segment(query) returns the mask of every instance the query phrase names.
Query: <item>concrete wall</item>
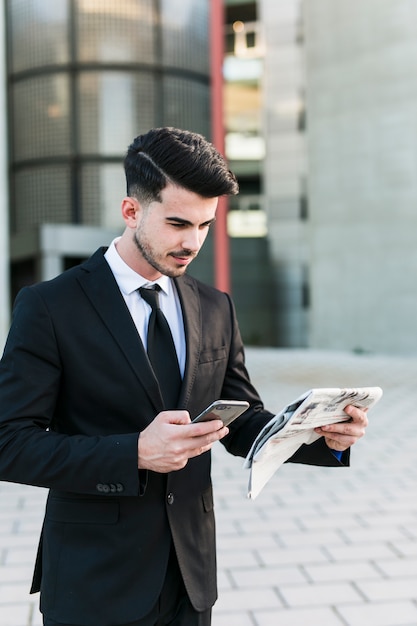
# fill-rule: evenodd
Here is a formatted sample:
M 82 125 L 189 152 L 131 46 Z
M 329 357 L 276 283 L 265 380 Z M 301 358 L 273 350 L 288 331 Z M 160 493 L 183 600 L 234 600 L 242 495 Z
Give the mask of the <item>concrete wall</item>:
M 305 4 L 308 113 L 308 147 L 310 199 L 311 289 L 310 345 L 314 347 L 417 354 L 417 127 L 417 1 L 409 0 L 308 0 Z
M 275 345 L 276 331 L 276 323 L 275 312 L 277 305 L 275 301 L 274 281 L 270 259 L 270 252 L 267 240 L 263 238 L 237 237 L 230 239 L 231 293 L 235 305 L 240 329 L 244 342 L 249 345 Z M 211 232 L 197 258 L 190 266 L 189 274 L 206 283 L 213 284 L 213 241 Z
M 303 298 L 308 270 L 306 224 L 301 218 L 301 198 L 305 190 L 306 172 L 306 153 L 304 132 L 300 125 L 304 102 L 304 67 L 303 46 L 299 42 L 300 32 L 301 0 L 259 0 L 259 11 L 264 33 L 265 49 L 263 90 L 264 98 L 264 134 L 266 150 L 263 173 L 265 202 L 268 219 L 268 238 L 273 270 L 276 308 L 276 345 L 288 347 L 301 347 L 307 345 L 307 312 Z

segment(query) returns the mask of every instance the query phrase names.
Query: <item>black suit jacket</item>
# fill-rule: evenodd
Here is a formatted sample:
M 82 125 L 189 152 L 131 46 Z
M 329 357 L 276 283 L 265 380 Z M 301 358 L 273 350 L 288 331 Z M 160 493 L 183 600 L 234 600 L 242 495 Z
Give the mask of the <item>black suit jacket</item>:
M 163 408 L 161 394 L 135 327 L 102 250 L 98 250 L 88 261 L 53 280 L 23 289 L 16 300 L 12 325 L 0 366 L 0 479 L 50 488 L 32 590 L 41 590 L 41 611 L 58 622 L 94 626 L 112 626 L 137 620 L 148 612 L 156 601 L 162 585 L 172 537 L 188 594 L 196 610 L 211 608 L 217 597 L 214 517 L 209 452 L 190 460 L 183 470 L 164 475 L 137 470 L 137 436 Z M 271 418 L 250 381 L 244 363 L 243 346 L 230 297 L 186 275 L 175 280 L 183 311 L 187 351 L 185 373 L 178 406 L 194 416 L 218 398 L 249 400 L 251 408 L 233 424 L 223 443 L 231 453 L 244 456 L 261 427 Z M 322 441 L 302 449 L 292 460 L 323 465 L 340 465 Z

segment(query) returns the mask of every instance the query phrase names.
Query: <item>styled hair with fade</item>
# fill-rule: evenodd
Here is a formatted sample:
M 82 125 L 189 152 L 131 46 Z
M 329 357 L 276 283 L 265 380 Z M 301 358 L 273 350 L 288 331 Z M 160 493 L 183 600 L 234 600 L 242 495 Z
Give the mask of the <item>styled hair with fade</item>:
M 141 202 L 148 203 L 156 200 L 161 201 L 160 193 L 169 183 L 182 187 L 203 197 L 210 198 L 225 195 L 236 195 L 239 191 L 237 179 L 229 169 L 226 161 L 213 145 L 200 134 L 171 127 L 155 128 L 135 138 L 129 147 L 124 161 L 124 165 L 128 195 L 136 198 Z

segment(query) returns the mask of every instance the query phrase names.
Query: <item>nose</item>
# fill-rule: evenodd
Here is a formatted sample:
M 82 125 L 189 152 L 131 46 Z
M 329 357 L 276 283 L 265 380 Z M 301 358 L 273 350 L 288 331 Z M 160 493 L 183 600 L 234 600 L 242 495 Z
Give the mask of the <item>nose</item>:
M 186 233 L 183 240 L 182 245 L 185 250 L 189 250 L 193 252 L 198 252 L 200 249 L 205 239 L 207 233 L 198 229 L 189 229 Z

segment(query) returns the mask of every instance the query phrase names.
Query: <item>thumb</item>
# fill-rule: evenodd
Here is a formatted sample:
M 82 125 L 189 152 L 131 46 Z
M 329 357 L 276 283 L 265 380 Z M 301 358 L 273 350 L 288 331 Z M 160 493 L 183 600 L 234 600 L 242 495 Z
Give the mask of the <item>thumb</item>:
M 163 420 L 167 423 L 176 424 L 180 424 L 185 425 L 190 423 L 191 421 L 189 412 L 185 410 L 177 410 L 173 411 L 164 411 L 159 414 Z

